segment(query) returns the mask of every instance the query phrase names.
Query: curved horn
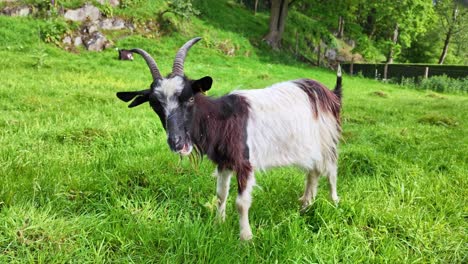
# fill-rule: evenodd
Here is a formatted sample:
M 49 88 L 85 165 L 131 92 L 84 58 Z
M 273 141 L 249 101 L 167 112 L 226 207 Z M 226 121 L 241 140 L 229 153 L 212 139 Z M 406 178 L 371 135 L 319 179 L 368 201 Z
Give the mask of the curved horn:
M 183 76 L 184 74 L 184 64 L 185 58 L 189 49 L 197 42 L 202 39 L 199 37 L 192 39 L 184 44 L 178 51 L 174 61 L 172 72 L 173 75 Z
M 153 80 L 160 79 L 162 79 L 162 77 L 160 73 L 156 63 L 154 59 L 145 51 L 137 48 L 138 49 L 132 49 L 129 51 L 134 52 L 140 54 L 145 60 L 150 70 Z

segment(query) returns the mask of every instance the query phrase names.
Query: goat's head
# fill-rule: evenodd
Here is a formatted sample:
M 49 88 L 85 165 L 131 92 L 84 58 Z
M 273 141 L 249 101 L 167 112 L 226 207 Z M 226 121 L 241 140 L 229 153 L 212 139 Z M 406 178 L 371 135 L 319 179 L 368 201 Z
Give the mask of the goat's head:
M 168 143 L 172 151 L 185 155 L 189 155 L 193 148 L 192 141 L 189 134 L 194 106 L 194 97 L 197 93 L 206 91 L 211 88 L 212 81 L 211 77 L 207 76 L 197 80 L 190 80 L 184 74 L 184 63 L 188 50 L 202 38 L 194 38 L 183 45 L 179 50 L 175 58 L 172 71 L 166 78 L 162 77 L 155 61 L 146 51 L 139 49 L 133 49 L 132 52 L 140 54 L 145 60 L 153 77 L 153 81 L 149 89 L 139 91 L 125 92 L 118 92 L 117 97 L 126 102 L 133 100 L 128 107 L 132 108 L 148 101 L 154 111 L 159 117 L 168 137 Z

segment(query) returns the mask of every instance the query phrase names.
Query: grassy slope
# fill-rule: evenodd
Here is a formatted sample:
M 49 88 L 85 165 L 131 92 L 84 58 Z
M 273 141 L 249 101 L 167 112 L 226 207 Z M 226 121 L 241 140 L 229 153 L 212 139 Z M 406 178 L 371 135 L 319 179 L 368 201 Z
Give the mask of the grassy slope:
M 330 204 L 325 180 L 321 182 L 318 199 L 306 215 L 300 215 L 297 200 L 303 189 L 303 173 L 293 168 L 276 169 L 256 175 L 259 187 L 254 192 L 255 200 L 250 213 L 255 239 L 249 244 L 239 243 L 234 180 L 224 225 L 215 223 L 215 180 L 210 176 L 214 166 L 206 159 L 197 171 L 185 160 L 180 164 L 178 158 L 168 151 L 162 127 L 147 106 L 130 110 L 114 97 L 116 91 L 146 88 L 151 80 L 148 71 L 141 59 L 131 62 L 117 62 L 115 52 L 70 54 L 39 42 L 37 38 L 38 21 L 0 17 L 0 112 L 0 262 L 35 260 L 44 263 L 69 261 L 92 262 L 176 262 L 209 261 L 217 263 L 274 261 L 329 262 L 387 261 L 466 262 L 467 137 L 466 112 L 468 101 L 466 96 L 439 95 L 402 89 L 368 80 L 345 76 L 343 123 L 344 136 L 340 148 L 339 183 L 340 204 L 337 208 Z M 233 89 L 256 88 L 284 80 L 306 77 L 317 79 L 331 87 L 336 79 L 331 72 L 296 64 L 258 50 L 248 53 L 254 33 L 224 26 L 214 14 L 208 14 L 205 20 L 195 20 L 193 32 L 154 40 L 134 36 L 117 43 L 120 47 L 139 46 L 154 54 L 164 73 L 170 69 L 175 50 L 192 35 L 201 35 L 206 39 L 193 48 L 187 60 L 186 71 L 189 76 L 198 77 L 210 75 L 216 80 L 210 95 L 221 95 Z M 229 57 L 216 50 L 220 42 L 228 40 L 240 47 L 239 56 Z M 245 11 L 235 9 L 229 19 Z M 255 26 L 257 22 L 247 20 L 246 25 Z

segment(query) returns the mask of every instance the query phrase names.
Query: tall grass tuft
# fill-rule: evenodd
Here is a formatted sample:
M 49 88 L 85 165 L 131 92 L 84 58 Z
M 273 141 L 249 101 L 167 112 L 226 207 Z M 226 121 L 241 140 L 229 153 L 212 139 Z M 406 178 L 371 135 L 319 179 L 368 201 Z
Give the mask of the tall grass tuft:
M 401 81 L 393 80 L 392 83 L 396 83 L 402 86 L 408 87 L 416 89 L 423 90 L 433 91 L 441 93 L 466 94 L 468 93 L 468 77 L 463 78 L 459 79 L 449 77 L 446 75 L 441 75 L 439 76 L 434 76 L 420 80 L 420 81 L 414 78 L 402 78 Z

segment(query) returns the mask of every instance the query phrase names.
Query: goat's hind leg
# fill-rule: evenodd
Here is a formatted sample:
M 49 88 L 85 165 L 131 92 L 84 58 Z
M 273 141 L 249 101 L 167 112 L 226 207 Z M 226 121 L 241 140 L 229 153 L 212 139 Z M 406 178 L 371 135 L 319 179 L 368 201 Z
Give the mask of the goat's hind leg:
M 303 196 L 299 199 L 302 203 L 302 211 L 306 210 L 307 208 L 315 198 L 317 194 L 318 184 L 320 173 L 316 170 L 315 169 L 308 171 L 308 172 L 305 177 L 306 177 L 305 182 L 305 190 Z
M 217 178 L 217 198 L 218 214 L 218 218 L 223 222 L 225 221 L 225 217 L 226 201 L 229 193 L 230 181 L 232 175 L 232 171 L 228 170 L 222 170 L 216 169 L 215 173 L 214 173 Z

